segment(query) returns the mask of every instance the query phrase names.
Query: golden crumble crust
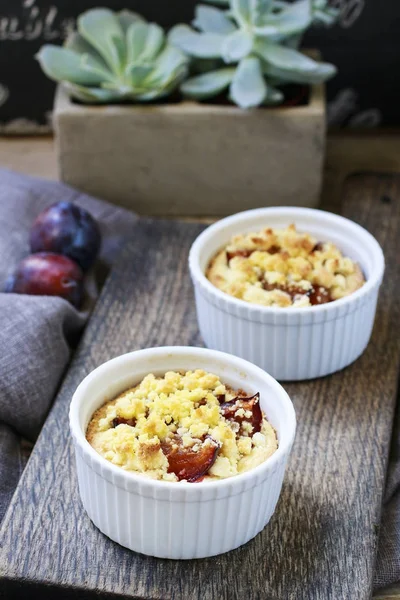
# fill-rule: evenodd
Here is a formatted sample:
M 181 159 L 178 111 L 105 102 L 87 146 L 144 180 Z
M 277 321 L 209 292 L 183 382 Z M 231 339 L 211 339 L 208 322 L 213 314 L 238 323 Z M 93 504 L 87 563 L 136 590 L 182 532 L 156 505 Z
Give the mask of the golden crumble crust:
M 266 228 L 259 232 L 234 236 L 228 245 L 216 254 L 209 264 L 206 275 L 210 282 L 222 291 L 232 296 L 247 302 L 265 306 L 293 307 L 305 307 L 330 302 L 349 295 L 361 287 L 365 281 L 363 274 L 358 264 L 344 255 L 332 242 L 320 242 L 308 233 L 299 233 L 293 224 L 284 229 L 276 229 Z
M 96 451 L 109 461 L 129 471 L 137 472 L 152 478 L 169 481 L 215 479 L 229 477 L 253 468 L 268 458 L 278 447 L 276 434 L 259 407 L 259 394 L 250 397 L 241 390 L 236 391 L 222 383 L 217 375 L 200 370 L 179 373 L 170 371 L 160 378 L 150 373 L 136 386 L 127 390 L 111 401 L 107 402 L 94 413 L 87 429 L 86 438 Z

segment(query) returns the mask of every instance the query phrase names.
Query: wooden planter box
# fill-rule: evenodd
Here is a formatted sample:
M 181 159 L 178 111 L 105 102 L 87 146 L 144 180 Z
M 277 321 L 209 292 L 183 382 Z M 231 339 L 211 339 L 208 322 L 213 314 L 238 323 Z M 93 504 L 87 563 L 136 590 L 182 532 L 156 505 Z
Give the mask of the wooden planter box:
M 200 215 L 220 216 L 251 208 L 274 205 L 316 206 L 319 201 L 325 145 L 325 106 L 324 85 L 312 87 L 308 105 L 298 107 L 268 108 L 245 111 L 236 107 L 186 102 L 173 104 L 122 106 L 89 106 L 72 103 L 63 87 L 59 86 L 56 95 L 54 116 L 60 177 L 63 181 L 94 195 L 149 215 Z

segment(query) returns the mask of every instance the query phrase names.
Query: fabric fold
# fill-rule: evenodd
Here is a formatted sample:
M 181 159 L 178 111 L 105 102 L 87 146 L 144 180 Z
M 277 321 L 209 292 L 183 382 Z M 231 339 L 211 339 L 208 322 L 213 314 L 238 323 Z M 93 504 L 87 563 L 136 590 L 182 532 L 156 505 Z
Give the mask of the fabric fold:
M 111 266 L 129 233 L 137 217 L 132 212 L 96 199 L 60 183 L 41 180 L 0 169 L 0 482 L 0 518 L 23 469 L 21 454 L 21 437 L 34 442 L 43 424 L 64 373 L 101 287 Z M 94 270 L 86 278 L 86 296 L 83 308 L 80 312 L 66 301 L 57 297 L 33 296 L 3 293 L 5 281 L 21 259 L 29 254 L 29 232 L 34 219 L 46 207 L 61 200 L 73 202 L 88 210 L 98 222 L 102 235 L 102 248 Z

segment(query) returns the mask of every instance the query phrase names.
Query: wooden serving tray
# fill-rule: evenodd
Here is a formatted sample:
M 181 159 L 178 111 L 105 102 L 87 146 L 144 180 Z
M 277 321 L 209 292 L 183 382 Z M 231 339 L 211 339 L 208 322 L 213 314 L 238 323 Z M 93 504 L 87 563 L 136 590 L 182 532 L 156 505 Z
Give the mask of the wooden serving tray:
M 398 266 L 400 231 L 400 177 L 354 177 L 346 189 L 341 213 L 363 225 L 376 236 L 384 248 L 387 264 L 372 341 L 363 356 L 344 371 L 315 381 L 285 385 L 295 405 L 298 422 L 297 435 L 277 510 L 269 525 L 256 538 L 240 549 L 209 559 L 182 561 L 154 559 L 127 550 L 108 540 L 92 524 L 83 509 L 78 494 L 73 451 L 68 426 L 68 408 L 73 391 L 84 376 L 101 363 L 117 355 L 140 348 L 173 344 L 201 345 L 187 265 L 188 248 L 205 225 L 168 221 L 141 220 L 137 223 L 119 261 L 108 280 L 2 524 L 0 535 L 0 562 L 1 588 L 4 598 L 84 599 L 122 597 L 158 600 L 258 600 L 334 600 L 365 599 L 370 598 L 379 521 L 399 369 L 399 317 L 400 273 Z

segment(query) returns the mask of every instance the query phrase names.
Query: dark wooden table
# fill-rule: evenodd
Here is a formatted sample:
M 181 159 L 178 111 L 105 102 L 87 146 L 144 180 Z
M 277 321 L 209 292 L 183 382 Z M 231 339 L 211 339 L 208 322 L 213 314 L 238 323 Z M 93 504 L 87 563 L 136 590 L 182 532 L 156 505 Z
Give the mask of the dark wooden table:
M 400 176 L 362 176 L 352 178 L 346 187 L 340 212 L 365 226 L 380 240 L 388 263 L 372 340 L 363 356 L 344 371 L 319 380 L 285 385 L 294 402 L 298 420 L 298 431 L 280 501 L 270 524 L 248 545 L 220 557 L 186 562 L 155 559 L 130 552 L 107 539 L 91 523 L 80 504 L 67 416 L 71 395 L 82 378 L 99 364 L 119 354 L 138 348 L 171 344 L 201 345 L 187 269 L 187 251 L 203 225 L 169 221 L 139 221 L 104 289 L 2 525 L 0 533 L 0 555 L 1 595 L 8 600 L 38 598 L 117 598 L 123 596 L 142 599 L 211 600 L 269 600 L 331 600 L 368 599 L 370 595 L 399 368 L 399 312 L 400 276 L 398 257 L 400 233 Z

